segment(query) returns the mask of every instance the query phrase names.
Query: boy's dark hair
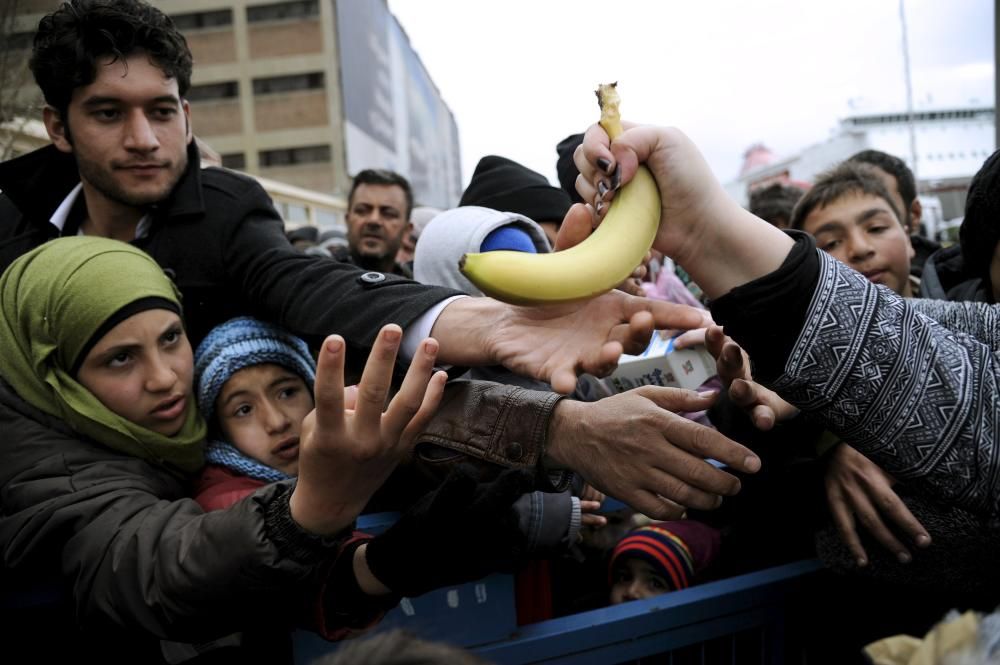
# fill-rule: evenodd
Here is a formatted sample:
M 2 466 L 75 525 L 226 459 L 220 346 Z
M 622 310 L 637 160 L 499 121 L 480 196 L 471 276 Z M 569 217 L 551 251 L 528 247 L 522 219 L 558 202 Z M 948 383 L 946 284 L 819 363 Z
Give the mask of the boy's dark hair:
M 860 152 L 847 159 L 851 162 L 858 162 L 875 166 L 889 174 L 894 178 L 905 209 L 899 213 L 905 214 L 908 220 L 911 206 L 917 195 L 915 179 L 912 171 L 903 160 L 898 157 L 881 151 L 868 149 Z
M 358 662 L 372 665 L 486 665 L 486 661 L 463 649 L 445 643 L 423 640 L 404 630 L 395 629 L 390 631 L 342 643 L 336 651 L 315 661 L 313 665 L 353 665 Z
M 42 18 L 34 38 L 34 45 L 29 65 L 47 103 L 55 109 L 64 121 L 73 90 L 94 82 L 99 59 L 108 56 L 121 61 L 139 51 L 145 51 L 166 76 L 177 80 L 179 95 L 183 98 L 190 86 L 193 61 L 186 40 L 164 13 L 140 0 L 70 0 L 63 3 L 58 10 Z
M 865 194 L 882 198 L 889 206 L 899 223 L 905 228 L 905 225 L 895 204 L 883 183 L 868 165 L 859 162 L 845 161 L 818 176 L 814 185 L 799 201 L 793 210 L 789 227 L 793 229 L 802 229 L 805 220 L 813 210 L 824 207 L 849 194 Z
M 789 226 L 794 206 L 804 194 L 805 190 L 799 187 L 777 183 L 755 189 L 750 193 L 748 208 L 752 214 L 780 228 Z
M 405 177 L 393 171 L 385 169 L 364 169 L 354 177 L 348 198 L 348 210 L 352 208 L 353 197 L 357 188 L 362 184 L 392 186 L 399 186 L 404 192 L 407 208 L 405 212 L 405 218 L 408 222 L 413 206 L 413 195 L 411 185 Z

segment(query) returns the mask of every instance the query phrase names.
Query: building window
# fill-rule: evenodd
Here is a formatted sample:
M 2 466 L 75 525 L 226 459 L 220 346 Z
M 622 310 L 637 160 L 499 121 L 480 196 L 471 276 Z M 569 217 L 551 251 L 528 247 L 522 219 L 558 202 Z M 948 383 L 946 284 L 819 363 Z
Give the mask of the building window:
M 305 205 L 281 201 L 277 201 L 276 206 L 282 219 L 287 223 L 309 223 L 309 210 Z
M 319 89 L 324 88 L 324 74 L 320 72 L 315 72 L 257 79 L 253 79 L 253 91 L 255 95 L 262 95 L 282 93 L 300 90 Z
M 211 11 L 176 15 L 171 17 L 175 25 L 181 32 L 215 28 L 219 28 L 232 25 L 233 21 L 232 9 L 223 9 Z
M 262 167 L 295 165 L 300 164 L 329 162 L 331 158 L 331 150 L 329 145 L 310 146 L 263 151 L 259 152 L 259 162 Z
M 246 165 L 245 153 L 239 153 L 222 154 L 221 159 L 222 165 L 227 168 L 235 170 L 243 170 Z
M 285 20 L 299 20 L 319 16 L 319 0 L 297 0 L 295 1 L 253 6 L 247 7 L 247 19 L 249 23 Z
M 191 102 L 200 102 L 235 98 L 239 96 L 239 88 L 238 81 L 227 81 L 223 82 L 198 85 L 192 85 L 188 91 L 186 99 Z

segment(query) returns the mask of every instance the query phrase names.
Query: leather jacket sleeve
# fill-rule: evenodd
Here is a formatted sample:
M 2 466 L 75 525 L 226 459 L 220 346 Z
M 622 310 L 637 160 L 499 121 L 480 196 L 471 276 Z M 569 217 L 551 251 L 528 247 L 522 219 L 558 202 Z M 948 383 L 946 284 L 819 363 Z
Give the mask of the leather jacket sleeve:
M 537 471 L 538 487 L 544 491 L 562 491 L 568 486 L 572 472 L 546 469 L 543 464 L 549 424 L 556 405 L 563 396 L 553 392 L 530 390 L 515 386 L 484 381 L 454 380 L 449 383 L 437 413 L 425 430 L 419 435 L 416 450 L 416 462 L 424 471 L 441 478 L 453 464 L 473 458 L 504 468 L 532 468 Z

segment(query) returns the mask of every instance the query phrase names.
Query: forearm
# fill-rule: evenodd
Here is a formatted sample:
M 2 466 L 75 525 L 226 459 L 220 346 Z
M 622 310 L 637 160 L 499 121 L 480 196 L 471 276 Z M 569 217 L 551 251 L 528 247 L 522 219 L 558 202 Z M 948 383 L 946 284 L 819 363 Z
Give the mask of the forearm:
M 864 277 L 819 252 L 820 273 L 803 322 L 779 372 L 773 375 L 772 387 L 793 404 L 818 416 L 827 426 L 893 476 L 945 500 L 973 510 L 1000 513 L 1000 472 L 996 461 L 998 440 L 993 425 L 1000 414 L 1000 369 L 991 348 L 963 335 L 957 335 L 917 313 L 905 300 L 868 282 Z
M 552 482 L 543 463 L 546 457 L 550 424 L 557 407 L 567 401 L 556 393 L 529 390 L 515 386 L 482 381 L 455 380 L 447 385 L 442 403 L 431 422 L 417 438 L 414 461 L 426 473 L 442 479 L 452 466 L 470 457 L 496 465 L 499 470 L 503 468 L 529 468 L 538 470 L 540 489 L 564 489 L 572 474 L 562 473 Z
M 781 266 L 793 245 L 793 241 L 782 231 L 758 218 L 738 205 L 719 188 L 705 214 L 710 221 L 692 228 L 691 240 L 674 259 L 679 263 L 710 299 L 716 299 L 736 288 L 775 271 Z
M 441 344 L 437 359 L 440 363 L 462 367 L 471 367 L 496 364 L 496 360 L 488 346 L 487 341 L 489 332 L 502 324 L 510 309 L 507 305 L 493 299 L 484 297 L 467 297 L 454 300 L 444 308 L 431 329 L 431 335 Z
M 965 334 L 995 349 L 1000 348 L 1000 305 L 977 302 L 955 302 L 915 298 L 908 301 L 910 306 L 916 311 L 936 321 L 953 332 Z

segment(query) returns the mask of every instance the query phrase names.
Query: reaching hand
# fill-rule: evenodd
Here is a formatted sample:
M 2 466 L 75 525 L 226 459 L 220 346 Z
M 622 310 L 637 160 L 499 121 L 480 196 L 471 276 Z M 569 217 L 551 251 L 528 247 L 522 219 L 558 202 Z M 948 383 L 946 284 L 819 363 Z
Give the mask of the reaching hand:
M 581 520 L 581 525 L 593 528 L 601 528 L 607 524 L 607 519 L 603 515 L 597 514 L 601 507 L 601 501 L 585 500 L 581 498 L 580 502 Z
M 382 413 L 391 386 L 394 363 L 402 332 L 398 325 L 389 324 L 380 331 L 357 388 L 355 409 L 345 409 L 344 369 L 345 342 L 336 334 L 325 340 L 318 358 L 315 387 L 315 408 L 303 422 L 300 449 L 299 478 L 290 500 L 291 517 L 305 530 L 323 535 L 336 533 L 351 523 L 400 461 L 410 453 L 416 436 L 431 418 L 442 396 L 447 374 L 433 371 L 438 345 L 432 338 L 423 341 L 407 372 L 400 389 Z
M 705 338 L 706 348 L 716 359 L 718 375 L 728 389 L 729 396 L 732 402 L 746 411 L 757 428 L 763 431 L 771 430 L 776 423 L 798 415 L 798 409 L 784 400 L 774 392 L 753 381 L 751 376 L 749 360 L 742 348 L 725 335 L 721 327 L 712 325 L 708 330 Z
M 648 167 L 659 188 L 661 207 L 659 228 L 652 247 L 680 263 L 710 298 L 717 298 L 737 286 L 769 273 L 779 267 L 793 244 L 791 239 L 778 229 L 755 217 L 727 196 L 695 145 L 678 129 L 625 124 L 626 130 L 611 144 L 605 131 L 598 125 L 591 126 L 573 158 L 580 173 L 575 183 L 584 200 L 593 202 L 598 216 L 607 208 L 619 184 L 630 182 L 641 162 Z M 574 245 L 589 235 L 594 223 L 583 219 L 582 213 L 571 209 L 560 227 L 557 245 L 562 247 Z
M 886 521 L 898 527 L 919 547 L 927 547 L 932 540 L 923 525 L 916 519 L 892 488 L 896 481 L 873 462 L 846 443 L 839 443 L 830 454 L 825 479 L 825 485 L 828 503 L 835 525 L 843 541 L 855 557 L 859 566 L 867 565 L 868 557 L 861 543 L 857 528 L 858 522 L 881 544 L 896 556 L 902 564 L 911 561 L 911 554 L 886 525 Z
M 534 472 L 522 470 L 506 470 L 493 481 L 480 483 L 476 469 L 461 466 L 455 468 L 439 487 L 422 498 L 385 532 L 368 543 L 365 555 L 370 572 L 386 587 L 399 595 L 415 597 L 433 589 L 479 579 L 491 573 L 510 570 L 526 549 L 526 537 L 520 530 L 513 504 L 521 495 L 534 489 Z
M 734 495 L 740 488 L 739 479 L 705 461 L 709 457 L 742 472 L 755 473 L 760 467 L 760 460 L 748 449 L 714 430 L 677 415 L 676 411 L 702 411 L 710 406 L 716 393 L 701 394 L 681 389 L 646 386 L 591 403 L 562 400 L 556 407 L 550 427 L 547 454 L 552 462 L 576 470 L 593 487 L 628 504 L 636 510 L 657 519 L 674 519 L 684 513 L 686 507 L 708 509 L 717 508 L 723 495 Z
M 706 325 L 707 312 L 691 307 L 631 296 L 619 291 L 612 291 L 584 303 L 541 307 L 511 307 L 501 325 L 494 326 L 488 343 L 497 361 L 516 373 L 546 381 L 558 392 L 569 393 L 576 387 L 578 374 L 586 372 L 598 376 L 605 376 L 615 369 L 621 353 L 638 354 L 648 346 L 654 328 L 692 329 Z

